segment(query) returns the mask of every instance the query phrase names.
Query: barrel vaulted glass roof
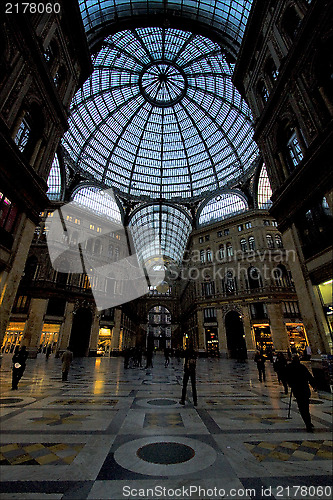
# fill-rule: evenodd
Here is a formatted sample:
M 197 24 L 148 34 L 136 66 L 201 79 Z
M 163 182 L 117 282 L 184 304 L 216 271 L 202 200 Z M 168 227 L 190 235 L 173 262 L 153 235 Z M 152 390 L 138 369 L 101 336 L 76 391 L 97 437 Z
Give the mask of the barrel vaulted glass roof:
M 152 21 L 154 17 L 174 22 L 178 19 L 182 22 L 194 22 L 200 27 L 205 28 L 212 33 L 217 33 L 221 39 L 237 48 L 240 44 L 253 0 L 151 0 L 147 1 L 137 0 L 78 0 L 85 29 L 90 40 L 98 39 L 99 33 L 107 27 L 110 31 L 110 26 L 131 20 L 139 19 L 143 22 Z
M 132 217 L 129 224 L 133 238 L 136 252 L 142 261 L 146 261 L 151 258 L 162 254 L 165 260 L 171 260 L 176 263 L 180 263 L 182 259 L 185 247 L 192 228 L 190 218 L 181 210 L 174 206 L 156 204 L 145 206 L 135 212 Z
M 146 196 L 151 199 L 160 198 L 164 199 L 201 197 L 206 193 L 219 189 L 242 178 L 251 168 L 258 153 L 257 147 L 253 140 L 252 122 L 249 109 L 231 82 L 233 65 L 228 63 L 219 45 L 202 36 L 179 30 L 149 27 L 122 31 L 109 36 L 104 40 L 102 49 L 94 58 L 94 72 L 74 98 L 71 110 L 70 127 L 64 138 L 64 146 L 80 167 L 94 175 L 96 179 L 130 196 Z M 102 6 L 106 2 L 100 1 L 93 4 Z M 227 2 L 235 5 L 239 2 Z
M 219 220 L 222 220 L 231 216 L 242 212 L 248 210 L 248 205 L 242 196 L 232 193 L 224 193 L 217 196 L 210 200 L 203 208 L 200 214 L 199 221 L 199 225 L 203 225 L 215 222 Z

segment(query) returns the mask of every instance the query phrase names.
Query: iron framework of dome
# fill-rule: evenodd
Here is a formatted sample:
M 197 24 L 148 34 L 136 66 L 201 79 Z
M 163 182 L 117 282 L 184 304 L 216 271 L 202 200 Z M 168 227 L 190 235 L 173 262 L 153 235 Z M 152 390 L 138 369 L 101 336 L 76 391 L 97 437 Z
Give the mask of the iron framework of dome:
M 257 147 L 253 140 L 250 110 L 231 82 L 233 66 L 227 62 L 220 46 L 207 38 L 185 31 L 156 27 L 152 28 L 138 28 L 115 33 L 104 40 L 102 49 L 94 58 L 94 72 L 76 95 L 72 104 L 69 130 L 65 136 L 63 144 L 79 167 L 93 175 L 98 181 L 131 197 L 142 196 L 149 199 L 187 199 L 201 197 L 208 193 L 237 182 L 249 171 L 258 153 Z

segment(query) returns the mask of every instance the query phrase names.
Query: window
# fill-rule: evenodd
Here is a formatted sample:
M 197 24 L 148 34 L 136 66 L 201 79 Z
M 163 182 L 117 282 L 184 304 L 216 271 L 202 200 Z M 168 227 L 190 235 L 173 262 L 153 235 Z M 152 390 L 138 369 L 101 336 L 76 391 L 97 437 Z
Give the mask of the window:
M 217 237 L 222 237 L 223 236 L 223 232 L 222 231 L 218 231 L 217 233 Z
M 284 316 L 289 317 L 300 317 L 300 314 L 298 302 L 293 301 L 283 302 L 283 310 Z
M 239 232 L 243 230 L 243 224 L 241 224 L 237 226 L 237 228 Z
M 13 313 L 19 313 L 23 314 L 28 312 L 30 303 L 30 298 L 27 296 L 21 296 L 23 295 L 16 297 L 12 310 Z
M 204 250 L 201 250 L 200 253 L 200 261 L 201 263 L 205 263 L 206 259 L 206 254 Z
M 225 258 L 224 245 L 220 245 L 219 248 L 218 254 L 219 256 L 219 260 L 223 260 Z
M 269 220 L 264 220 L 263 222 L 264 226 L 269 226 L 271 224 Z
M 204 311 L 204 321 L 207 322 L 211 322 L 216 321 L 216 309 L 214 308 L 205 308 Z
M 272 235 L 268 234 L 266 236 L 267 246 L 268 248 L 273 249 L 274 247 L 274 241 Z
M 246 224 L 245 222 L 245 228 L 247 229 L 252 228 L 252 223 L 251 222 L 247 222 Z
M 17 206 L 13 203 L 8 198 L 4 196 L 4 194 L 0 192 L 0 228 L 9 233 L 13 231 L 17 217 L 18 211 Z
M 277 225 L 277 221 L 271 221 L 272 226 L 273 226 L 277 227 L 278 223 Z
M 212 254 L 210 249 L 207 249 L 206 256 L 207 254 L 207 262 L 212 262 Z
M 100 255 L 101 253 L 102 248 L 101 243 L 99 239 L 95 240 L 94 248 L 94 252 L 96 255 Z
M 261 287 L 262 287 L 262 280 L 260 270 L 252 265 L 248 268 L 247 275 L 248 273 L 248 288 L 252 290 L 253 289 L 257 289 Z
M 207 297 L 211 296 L 215 294 L 215 283 L 213 282 L 204 282 L 206 283 L 202 283 L 202 296 Z
M 24 152 L 27 146 L 31 132 L 31 126 L 28 113 L 27 112 L 21 123 L 18 130 L 15 138 L 15 142 L 21 152 Z
M 113 257 L 113 246 L 114 245 L 110 244 L 109 243 L 108 254 L 109 257 Z
M 282 22 L 281 25 L 282 29 L 287 36 L 292 40 L 296 37 L 301 21 L 301 20 L 296 10 L 293 6 L 289 6 L 286 10 L 282 18 Z
M 293 166 L 295 167 L 302 161 L 303 157 L 303 153 L 299 142 L 295 131 L 290 138 L 287 144 L 287 149 L 289 153 Z
M 95 225 L 94 224 L 90 224 L 89 227 L 90 230 L 95 230 Z
M 272 195 L 272 191 L 265 164 L 264 163 L 260 172 L 258 183 L 258 191 L 257 200 L 259 209 L 265 209 L 269 208 L 272 204 L 271 199 L 270 199 Z
M 283 244 L 281 236 L 278 234 L 276 234 L 275 237 L 275 243 L 277 248 L 283 248 Z
M 224 231 L 224 235 L 226 236 L 229 235 L 230 231 L 229 229 L 225 229 Z
M 281 264 L 279 264 L 274 271 L 274 278 L 276 286 L 286 288 L 292 287 L 293 283 L 290 271 L 288 272 L 285 266 Z
M 226 275 L 224 279 L 222 279 L 222 288 L 224 293 L 228 295 L 231 295 L 236 293 L 237 289 L 236 279 L 234 276 L 233 271 L 230 270 L 226 272 Z
M 210 235 L 205 235 L 205 241 L 209 241 L 210 239 Z
M 199 237 L 199 243 L 203 243 L 204 239 L 203 237 Z
M 248 251 L 247 250 L 247 242 L 245 238 L 242 238 L 240 241 L 241 250 L 244 252 Z
M 250 304 L 251 318 L 254 319 L 263 319 L 268 317 L 267 311 L 267 307 L 265 303 L 252 303 L 254 304 Z
M 255 238 L 252 236 L 251 235 L 248 239 L 249 250 L 255 250 Z
M 226 245 L 226 249 L 227 255 L 228 257 L 232 257 L 233 255 L 233 248 L 231 243 L 229 241 Z

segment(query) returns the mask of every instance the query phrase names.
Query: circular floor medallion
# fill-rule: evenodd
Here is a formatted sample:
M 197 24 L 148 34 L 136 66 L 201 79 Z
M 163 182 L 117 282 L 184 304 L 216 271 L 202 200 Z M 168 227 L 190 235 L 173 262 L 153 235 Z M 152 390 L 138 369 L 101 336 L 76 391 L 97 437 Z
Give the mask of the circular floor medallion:
M 119 447 L 114 454 L 115 461 L 123 468 L 137 473 L 152 476 L 174 476 L 197 472 L 207 468 L 215 462 L 217 455 L 215 450 L 210 446 L 199 440 L 187 438 L 180 436 L 147 436 L 147 437 L 127 442 Z
M 147 401 L 148 404 L 154 406 L 174 406 L 176 402 L 175 400 L 167 399 L 155 399 Z
M 150 463 L 159 464 L 177 464 L 186 462 L 192 459 L 195 455 L 195 451 L 190 447 L 181 443 L 169 442 L 162 442 L 160 443 L 154 443 L 146 445 L 142 447 L 137 450 L 137 456 L 143 460 Z

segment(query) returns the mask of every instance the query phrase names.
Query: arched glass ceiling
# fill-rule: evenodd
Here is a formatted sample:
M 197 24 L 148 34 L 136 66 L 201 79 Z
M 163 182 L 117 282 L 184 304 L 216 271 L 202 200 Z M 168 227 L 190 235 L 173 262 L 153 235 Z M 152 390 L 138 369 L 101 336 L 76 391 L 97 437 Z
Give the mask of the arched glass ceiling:
M 129 225 L 133 239 L 136 252 L 140 260 L 145 262 L 157 255 L 162 254 L 167 259 L 171 259 L 177 263 L 181 262 L 189 235 L 192 229 L 192 225 L 188 217 L 180 210 L 174 206 L 156 204 L 145 206 L 134 213 L 130 221 Z
M 272 191 L 265 164 L 263 164 L 259 177 L 258 184 L 258 207 L 261 209 L 268 209 L 272 204 L 271 198 L 272 192 Z
M 227 63 L 220 47 L 209 39 L 180 30 L 157 28 L 143 28 L 120 32 L 108 37 L 99 53 L 94 59 L 94 72 L 74 98 L 69 123 L 70 127 L 64 138 L 64 146 L 79 166 L 95 176 L 99 180 L 129 195 L 168 199 L 197 197 L 236 181 L 250 169 L 258 151 L 253 139 L 252 123 L 249 108 L 231 82 L 233 65 Z
M 60 170 L 58 157 L 56 153 L 55 155 L 51 169 L 49 175 L 47 182 L 48 188 L 47 195 L 50 200 L 60 200 L 61 194 L 61 174 Z
M 78 190 L 73 197 L 73 201 L 82 206 L 91 210 L 98 215 L 100 215 L 112 220 L 119 222 L 121 222 L 121 214 L 118 206 L 113 197 L 106 192 L 101 191 L 97 188 L 92 186 L 87 186 L 89 187 L 84 187 Z
M 224 193 L 213 198 L 205 205 L 200 214 L 199 221 L 199 225 L 205 225 L 231 216 L 244 211 L 248 209 L 248 206 L 244 199 L 238 195 L 233 193 Z
M 169 19 L 173 21 L 178 19 L 190 21 L 194 21 L 212 32 L 216 32 L 227 42 L 239 46 L 241 42 L 253 0 L 154 0 L 150 1 L 134 0 L 79 0 L 79 4 L 84 26 L 89 38 L 98 38 L 99 31 L 107 25 L 115 24 L 137 18 L 145 20 L 149 16 L 150 21 L 154 15 L 165 20 Z

